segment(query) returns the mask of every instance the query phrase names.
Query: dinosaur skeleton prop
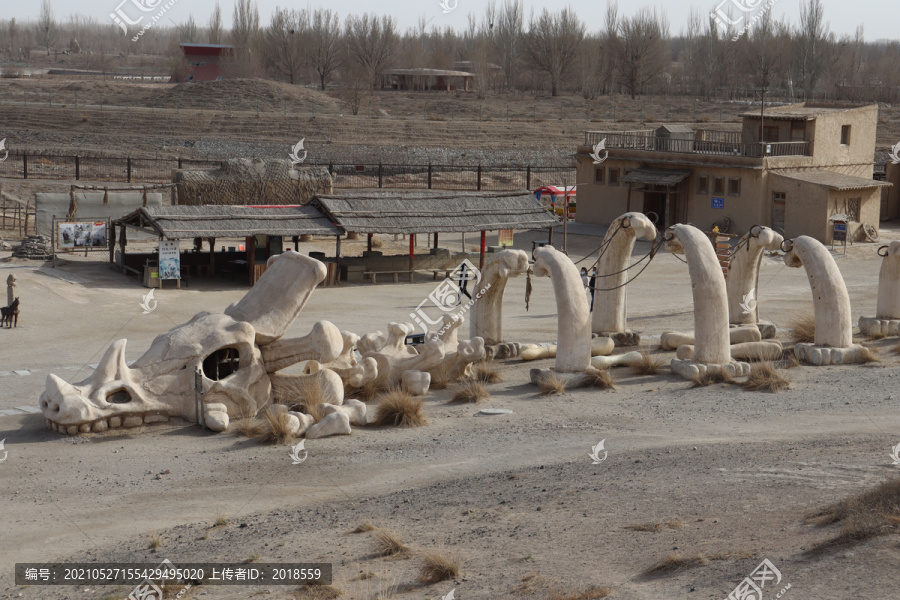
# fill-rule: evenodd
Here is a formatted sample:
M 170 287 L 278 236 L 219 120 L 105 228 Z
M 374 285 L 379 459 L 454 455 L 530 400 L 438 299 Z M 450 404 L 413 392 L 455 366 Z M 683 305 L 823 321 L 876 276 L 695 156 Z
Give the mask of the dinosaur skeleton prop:
M 75 434 L 166 421 L 172 416 L 197 421 L 194 397 L 194 372 L 200 368 L 204 392 L 202 403 L 206 426 L 216 431 L 226 430 L 230 418 L 252 416 L 273 400 L 271 374 L 302 361 L 314 360 L 324 364 L 336 361 L 346 345 L 338 328 L 326 321 L 317 322 L 309 335 L 300 338 L 282 339 L 316 287 L 327 276 L 324 263 L 289 250 L 269 260 L 267 271 L 239 302 L 228 307 L 223 314 L 199 313 L 187 323 L 155 338 L 149 350 L 129 367 L 125 360 L 125 340 L 119 340 L 110 346 L 94 373 L 82 382 L 70 384 L 53 374 L 48 376 L 45 389 L 40 398 L 40 406 L 50 428 L 61 433 Z

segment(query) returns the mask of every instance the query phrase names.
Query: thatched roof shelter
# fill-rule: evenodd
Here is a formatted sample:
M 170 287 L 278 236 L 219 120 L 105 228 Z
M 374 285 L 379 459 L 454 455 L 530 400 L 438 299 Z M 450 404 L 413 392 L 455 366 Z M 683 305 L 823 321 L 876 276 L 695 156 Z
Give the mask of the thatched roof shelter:
M 149 206 L 140 208 L 117 220 L 113 224 L 128 226 L 170 240 L 198 238 L 237 238 L 258 235 L 282 236 L 287 237 L 306 235 L 336 236 L 344 232 L 318 210 L 311 206 L 294 206 L 269 208 L 237 206 Z
M 356 190 L 342 194 L 317 195 L 310 205 L 318 208 L 348 232 L 409 234 L 445 232 L 475 232 L 505 229 L 524 230 L 552 227 L 559 223 L 559 219 L 551 213 L 529 192 L 475 192 L 412 190 Z
M 234 159 L 222 161 L 221 169 L 205 170 L 176 170 L 174 177 L 179 205 L 295 205 L 308 203 L 315 194 L 332 194 L 332 179 L 327 167 L 294 165 L 289 159 Z

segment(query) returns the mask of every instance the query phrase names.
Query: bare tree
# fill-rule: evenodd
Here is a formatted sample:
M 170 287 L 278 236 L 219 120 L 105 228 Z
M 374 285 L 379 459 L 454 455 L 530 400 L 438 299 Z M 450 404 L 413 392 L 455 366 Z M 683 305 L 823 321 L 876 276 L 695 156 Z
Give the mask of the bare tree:
M 184 42 L 196 42 L 198 39 L 198 29 L 195 21 L 192 15 L 189 14 L 187 21 L 182 25 L 178 27 L 178 38 Z
M 278 78 L 285 79 L 292 84 L 298 83 L 301 76 L 305 60 L 303 39 L 308 28 L 308 14 L 305 10 L 301 12 L 276 7 L 269 26 L 263 36 L 263 54 L 267 66 Z
M 786 25 L 782 23 L 777 24 L 772 20 L 771 11 L 767 11 L 759 17 L 749 34 L 741 37 L 742 51 L 747 71 L 747 76 L 761 92 L 761 104 L 764 110 L 766 92 L 774 84 L 779 82 L 787 66 L 788 57 L 783 49 L 790 45 L 790 33 Z M 760 119 L 759 142 L 764 141 L 764 120 Z
M 397 35 L 394 21 L 391 16 L 384 16 L 380 18 L 374 14 L 364 13 L 360 15 L 349 15 L 346 20 L 345 27 L 345 35 L 349 59 L 358 66 L 362 75 L 366 78 L 369 88 L 373 87 L 384 69 L 388 67 L 395 54 L 397 43 Z
M 210 16 L 208 27 L 208 43 L 213 44 L 221 44 L 223 37 L 222 12 L 218 1 L 215 6 Z
M 540 71 L 544 72 L 549 77 L 552 97 L 558 96 L 561 82 L 574 64 L 583 42 L 586 27 L 568 6 L 554 14 L 545 8 L 538 19 L 532 19 L 529 25 L 529 30 L 523 38 L 524 53 L 530 63 Z
M 619 81 L 629 93 L 632 99 L 644 91 L 644 87 L 652 80 L 665 72 L 670 63 L 669 53 L 665 43 L 669 36 L 668 22 L 664 14 L 655 9 L 642 8 L 631 18 L 624 17 L 618 21 L 618 39 L 615 46 L 617 70 Z
M 522 0 L 504 0 L 502 8 L 493 15 L 496 20 L 488 24 L 492 46 L 498 61 L 503 70 L 504 80 L 504 87 L 508 90 L 514 86 L 517 78 L 520 55 L 520 48 L 522 37 L 524 33 L 524 12 Z
M 50 54 L 50 48 L 56 44 L 58 36 L 58 30 L 52 7 L 50 0 L 41 0 L 39 20 L 38 18 L 36 34 L 40 45 L 46 48 L 48 57 Z
M 821 77 L 825 67 L 827 36 L 828 25 L 824 21 L 824 9 L 820 0 L 801 0 L 800 9 L 800 24 L 794 35 L 795 57 L 795 70 L 798 82 L 802 85 L 806 99 L 810 98 L 814 93 L 816 85 Z
M 313 13 L 310 26 L 308 30 L 308 45 L 309 61 L 318 76 L 321 90 L 325 90 L 328 81 L 340 66 L 341 50 L 341 30 L 338 14 L 330 9 L 316 8 Z
M 255 53 L 260 36 L 259 15 L 255 0 L 236 0 L 234 8 L 230 35 L 231 41 L 234 46 L 234 54 L 230 64 L 226 70 L 233 76 L 242 77 L 248 77 L 256 75 L 258 62 Z

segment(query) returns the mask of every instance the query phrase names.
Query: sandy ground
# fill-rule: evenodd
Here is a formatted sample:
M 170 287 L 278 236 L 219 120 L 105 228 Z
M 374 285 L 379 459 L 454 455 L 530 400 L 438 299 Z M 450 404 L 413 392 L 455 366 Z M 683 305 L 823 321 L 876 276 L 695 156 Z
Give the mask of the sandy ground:
M 804 524 L 804 515 L 897 473 L 888 453 L 900 440 L 900 415 L 896 410 L 900 356 L 890 352 L 897 338 L 875 341 L 883 361 L 864 366 L 794 368 L 787 371 L 794 389 L 777 394 L 750 392 L 726 383 L 697 389 L 664 369 L 656 376 L 638 376 L 616 369 L 618 391 L 572 390 L 559 397 L 540 397 L 528 382 L 528 369 L 553 362 L 501 361 L 504 382 L 489 386 L 492 397 L 480 406 L 447 404 L 450 391 L 431 392 L 425 400 L 430 426 L 413 429 L 355 428 L 352 436 L 307 441 L 308 460 L 292 466 L 287 447 L 264 445 L 228 434 L 212 434 L 181 422 L 68 438 L 46 430 L 41 415 L 0 416 L 0 434 L 9 456 L 0 466 L 0 598 L 125 598 L 129 588 L 19 586 L 13 585 L 13 563 L 36 561 L 199 562 L 204 561 L 331 562 L 343 598 L 439 599 L 455 588 L 455 599 L 575 598 L 593 586 L 609 586 L 614 598 L 650 600 L 673 597 L 721 600 L 766 557 L 781 570 L 788 598 L 894 598 L 899 539 L 896 533 L 823 555 L 809 556 L 805 551 L 838 531 Z M 145 316 L 138 305 L 146 289 L 109 268 L 100 253 L 59 266 L 16 260 L 0 263 L 0 282 L 12 272 L 18 278 L 22 309 L 18 329 L 0 331 L 0 410 L 36 405 L 46 374 L 53 372 L 72 382 L 85 378 L 112 340 L 128 338 L 127 359 L 139 358 L 155 336 L 202 310 L 220 311 L 247 291 L 232 282 L 193 283 L 189 289 L 157 291 L 158 309 Z M 287 335 L 303 335 L 321 318 L 361 334 L 403 320 L 435 286 L 432 281 L 411 284 L 351 285 L 318 289 Z M 662 331 L 691 329 L 694 316 L 686 264 L 662 253 L 629 289 L 629 324 L 652 342 Z M 524 277 L 509 281 L 504 302 L 504 331 L 509 341 L 552 342 L 556 333 L 555 305 L 549 279 L 535 279 L 530 312 L 524 310 Z M 804 270 L 786 268 L 778 258 L 765 258 L 760 276 L 760 316 L 777 324 L 783 340 L 792 314 L 812 308 Z M 874 313 L 879 262 L 873 245 L 855 245 L 838 262 L 850 293 L 854 320 Z M 292 587 L 201 586 L 182 598 L 317 598 Z M 421 549 L 459 555 L 463 570 L 457 579 L 427 586 L 417 581 Z M 413 549 L 405 558 L 379 558 L 370 534 L 350 532 L 365 521 L 397 532 Z M 670 553 L 711 556 L 705 564 L 654 577 L 644 572 Z M 576 226 L 568 241 L 570 255 L 577 260 L 597 247 L 600 229 Z M 603 438 L 609 459 L 593 465 L 588 453 Z M 646 533 L 627 529 L 631 524 L 681 523 Z M 513 409 L 512 415 L 475 416 L 482 406 Z M 517 246 L 526 249 L 545 232 L 516 235 Z M 882 230 L 882 239 L 900 239 L 897 226 Z M 162 545 L 153 553 L 147 545 L 156 536 Z M 647 252 L 647 243 L 637 244 L 635 258 Z M 230 524 L 212 527 L 221 514 Z

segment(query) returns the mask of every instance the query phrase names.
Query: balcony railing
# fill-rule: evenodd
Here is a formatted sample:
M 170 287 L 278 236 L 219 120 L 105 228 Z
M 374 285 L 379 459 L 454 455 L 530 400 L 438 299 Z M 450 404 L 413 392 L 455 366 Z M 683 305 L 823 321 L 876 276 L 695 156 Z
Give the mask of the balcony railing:
M 585 132 L 585 145 L 593 146 L 603 140 L 605 149 L 627 149 L 666 152 L 703 154 L 757 158 L 772 156 L 809 156 L 809 142 L 804 141 L 751 143 L 741 142 L 741 132 L 702 130 L 695 131 L 692 139 L 658 137 L 653 130 L 618 132 Z

